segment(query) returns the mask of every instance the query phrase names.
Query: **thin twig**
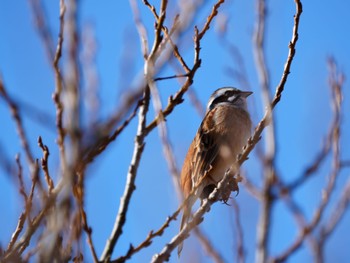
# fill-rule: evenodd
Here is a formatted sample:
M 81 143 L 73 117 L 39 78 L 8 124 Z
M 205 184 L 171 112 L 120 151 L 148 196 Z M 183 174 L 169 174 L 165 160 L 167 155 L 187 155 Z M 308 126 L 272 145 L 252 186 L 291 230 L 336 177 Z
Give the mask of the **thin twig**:
M 22 195 L 24 199 L 24 200 L 25 205 L 28 201 L 28 196 L 26 192 L 23 177 L 23 170 L 20 159 L 20 155 L 18 154 L 16 154 L 15 158 L 18 169 L 17 176 L 18 174 L 19 186 L 19 191 L 21 195 Z
M 54 58 L 53 63 L 54 70 L 55 74 L 55 90 L 52 96 L 52 98 L 56 107 L 56 117 L 57 139 L 57 144 L 59 148 L 60 152 L 60 157 L 61 167 L 63 171 L 67 165 L 65 158 L 65 147 L 64 143 L 65 139 L 65 131 L 63 123 L 63 118 L 64 106 L 61 98 L 64 85 L 63 79 L 59 65 L 60 60 L 62 56 L 63 39 L 64 31 L 64 26 L 65 22 L 64 19 L 65 15 L 66 7 L 64 3 L 64 0 L 60 0 L 60 10 L 59 19 L 60 23 L 59 30 L 58 41 Z
M 42 149 L 43 153 L 43 157 L 41 158 L 41 162 L 42 168 L 44 172 L 46 182 L 48 186 L 49 192 L 51 192 L 54 188 L 54 184 L 52 179 L 50 176 L 48 166 L 48 159 L 50 152 L 49 153 L 49 148 L 45 145 L 43 144 L 41 136 L 39 136 L 38 140 L 38 144 L 41 149 Z
M 24 224 L 26 220 L 26 213 L 24 212 L 23 211 L 19 217 L 16 229 L 12 235 L 12 236 L 7 248 L 7 251 L 11 251 L 19 236 L 23 229 Z
M 207 31 L 209 30 L 210 26 L 211 23 L 215 16 L 218 14 L 218 10 L 221 4 L 222 4 L 226 1 L 224 0 L 220 0 L 216 2 L 213 7 L 212 10 L 211 14 L 207 17 L 206 23 L 204 25 L 202 29 L 199 33 L 198 35 L 198 39 L 201 40 Z
M 93 243 L 92 236 L 92 229 L 89 225 L 87 220 L 87 216 L 84 210 L 82 209 L 80 212 L 81 217 L 82 215 L 83 227 L 83 228 L 87 235 L 87 240 L 90 250 L 91 251 L 94 262 L 97 263 L 99 262 L 95 247 Z
M 180 206 L 171 216 L 167 217 L 166 221 L 165 222 L 158 230 L 155 231 L 151 230 L 145 240 L 135 247 L 131 245 L 130 246 L 128 251 L 126 255 L 120 257 L 115 260 L 111 261 L 113 263 L 120 263 L 124 262 L 132 257 L 132 255 L 149 246 L 152 242 L 153 238 L 157 237 L 162 235 L 167 227 L 169 227 L 171 221 L 172 221 L 176 220 L 179 213 L 181 212 L 182 206 Z
M 63 184 L 60 182 L 52 192 L 48 196 L 45 203 L 44 204 L 42 210 L 37 214 L 39 215 L 35 216 L 31 223 L 26 229 L 20 240 L 19 240 L 13 245 L 11 249 L 6 250 L 3 258 L 5 262 L 11 262 L 12 257 L 13 258 L 17 258 L 24 250 L 29 244 L 31 238 L 34 234 L 44 218 L 47 216 L 47 213 L 52 206 L 54 203 L 55 205 L 56 199 L 58 194 L 62 189 Z
M 7 103 L 10 110 L 13 118 L 15 122 L 17 131 L 21 144 L 26 156 L 27 161 L 30 166 L 31 170 L 32 173 L 36 175 L 37 171 L 35 163 L 35 159 L 31 150 L 23 124 L 21 116 L 19 112 L 19 109 L 17 105 L 14 101 L 9 95 L 6 90 L 1 77 L 0 78 L 0 95 L 5 101 Z

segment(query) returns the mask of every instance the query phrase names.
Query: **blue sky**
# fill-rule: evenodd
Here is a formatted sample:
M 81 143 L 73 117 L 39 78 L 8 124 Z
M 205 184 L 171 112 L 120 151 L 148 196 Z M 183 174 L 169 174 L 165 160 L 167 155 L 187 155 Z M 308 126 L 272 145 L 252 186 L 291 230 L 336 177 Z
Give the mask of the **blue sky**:
M 328 83 L 327 58 L 333 56 L 341 69 L 349 79 L 350 73 L 350 39 L 348 35 L 350 22 L 348 14 L 350 4 L 344 0 L 337 0 L 332 2 L 309 0 L 303 2 L 303 13 L 301 18 L 297 51 L 281 102 L 276 108 L 277 148 L 278 146 L 277 167 L 283 179 L 287 182 L 298 176 L 315 157 L 328 130 L 332 116 Z M 3 1 L 0 5 L 0 73 L 9 93 L 19 102 L 31 105 L 44 113 L 48 120 L 37 115 L 27 108 L 21 109 L 33 153 L 39 158 L 42 154 L 36 143 L 39 134 L 51 152 L 49 165 L 54 175 L 57 170 L 58 151 L 55 142 L 56 135 L 50 127 L 54 124 L 55 110 L 51 98 L 54 88 L 54 75 L 35 26 L 30 6 L 27 1 Z M 81 30 L 91 29 L 97 45 L 96 63 L 101 105 L 101 119 L 106 118 L 121 101 L 120 94 L 131 86 L 134 76 L 143 71 L 143 61 L 129 1 L 104 1 L 98 4 L 93 0 L 80 1 L 79 26 Z M 137 188 L 132 199 L 123 235 L 114 252 L 114 257 L 124 254 L 130 243 L 137 244 L 145 238 L 150 230 L 157 229 L 179 205 L 163 153 L 158 133 L 155 129 L 147 139 L 136 182 Z M 88 169 L 87 177 L 86 206 L 98 255 L 100 255 L 112 228 L 124 188 L 125 178 L 132 154 L 137 122 L 135 118 L 125 131 Z M 252 49 L 252 36 L 256 16 L 255 1 L 227 1 L 221 8 L 223 14 L 229 17 L 227 39 L 238 48 L 243 58 L 250 88 L 255 93 L 249 100 L 249 105 L 255 125 L 263 114 L 259 93 L 258 80 Z M 204 106 L 212 92 L 220 86 L 240 86 L 240 82 L 233 76 L 227 73 L 227 68 L 241 69 L 229 52 L 226 45 L 213 26 L 201 43 L 202 64 L 194 79 L 193 88 Z M 272 90 L 279 83 L 288 52 L 288 44 L 291 38 L 295 8 L 294 1 L 274 1 L 268 1 L 268 13 L 266 41 L 266 58 L 270 73 Z M 167 124 L 177 163 L 180 168 L 188 147 L 200 123 L 201 119 L 186 96 L 184 101 L 168 119 Z M 233 208 L 216 203 L 201 226 L 227 261 L 232 262 L 232 248 L 234 244 L 232 224 Z M 22 200 L 18 194 L 14 179 L 4 171 L 0 169 L 0 226 L 0 242 L 2 246 L 6 245 L 16 225 L 17 219 L 23 207 Z M 292 242 L 297 234 L 294 221 L 283 205 L 277 204 L 274 210 L 272 235 L 270 245 L 272 255 L 278 254 Z M 260 205 L 242 188 L 236 200 L 240 205 L 243 220 L 248 263 L 253 261 L 257 217 Z M 0 106 L 0 154 L 14 163 L 14 156 L 19 152 L 24 163 L 24 156 L 8 109 L 1 99 Z M 322 188 L 325 184 L 330 160 L 322 168 L 321 175 L 303 186 L 295 195 L 308 218 L 312 217 L 315 208 L 319 202 Z M 349 251 L 336 244 L 346 244 L 350 242 L 349 227 L 350 218 L 348 213 L 327 246 L 326 258 L 342 263 L 349 258 Z M 161 238 L 156 238 L 151 247 L 134 256 L 130 262 L 148 262 L 178 230 L 179 222 L 174 222 Z M 344 84 L 342 159 L 350 160 L 349 81 Z M 43 1 L 54 41 L 58 33 L 58 3 L 48 0 Z M 254 152 L 244 165 L 247 175 L 259 184 L 261 180 L 261 171 Z M 209 262 L 194 237 L 186 241 L 182 262 L 191 262 L 185 260 L 191 250 L 198 254 L 197 262 Z M 190 66 L 193 60 L 192 28 L 184 36 L 180 51 Z M 164 105 L 169 95 L 178 91 L 179 83 L 175 80 L 158 83 Z M 147 26 L 150 43 L 153 38 L 153 19 L 148 9 L 139 2 L 140 15 Z M 194 23 L 201 27 L 214 2 L 209 0 L 201 9 Z M 293 262 L 308 262 L 311 258 L 310 252 L 303 247 L 293 258 Z M 341 187 L 348 179 L 349 170 L 343 169 L 332 202 L 338 198 Z M 168 66 L 158 74 L 164 76 L 175 74 L 173 68 Z M 170 3 L 173 7 L 168 16 L 174 16 L 177 6 Z M 170 262 L 178 262 L 174 254 Z M 223 240 L 226 246 L 217 247 Z M 150 1 L 157 6 L 160 1 Z M 152 119 L 154 113 L 150 113 L 148 119 Z M 89 120 L 89 116 L 85 114 L 84 119 Z M 165 23 L 170 26 L 171 20 Z

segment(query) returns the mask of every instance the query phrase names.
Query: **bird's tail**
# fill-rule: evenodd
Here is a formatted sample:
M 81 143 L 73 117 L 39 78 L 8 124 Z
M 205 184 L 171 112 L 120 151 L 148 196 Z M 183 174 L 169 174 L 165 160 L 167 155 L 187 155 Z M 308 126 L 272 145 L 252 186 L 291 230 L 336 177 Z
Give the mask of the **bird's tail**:
M 189 205 L 185 205 L 182 218 L 180 227 L 180 231 L 182 230 L 188 221 L 190 217 L 191 213 L 191 206 Z M 178 257 L 180 257 L 182 249 L 183 249 L 183 240 L 178 246 Z

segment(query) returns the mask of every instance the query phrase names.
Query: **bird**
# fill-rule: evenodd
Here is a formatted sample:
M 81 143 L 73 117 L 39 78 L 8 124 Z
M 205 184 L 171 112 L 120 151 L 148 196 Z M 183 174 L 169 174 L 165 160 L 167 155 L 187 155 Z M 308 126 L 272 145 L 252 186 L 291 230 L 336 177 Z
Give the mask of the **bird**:
M 231 167 L 230 173 L 233 174 L 239 170 L 237 163 L 237 157 L 241 152 L 251 133 L 252 122 L 247 107 L 247 99 L 253 92 L 240 90 L 234 87 L 223 87 L 214 91 L 210 97 L 207 106 L 205 115 L 191 144 L 190 145 L 183 164 L 180 177 L 180 183 L 184 199 L 189 198 L 184 204 L 182 220 L 181 219 L 180 232 L 184 227 L 190 218 L 192 207 L 198 198 L 202 201 L 207 198 L 224 176 L 226 171 Z M 180 256 L 184 244 L 181 242 L 178 247 L 178 256 Z M 192 196 L 189 195 L 194 188 L 197 188 Z

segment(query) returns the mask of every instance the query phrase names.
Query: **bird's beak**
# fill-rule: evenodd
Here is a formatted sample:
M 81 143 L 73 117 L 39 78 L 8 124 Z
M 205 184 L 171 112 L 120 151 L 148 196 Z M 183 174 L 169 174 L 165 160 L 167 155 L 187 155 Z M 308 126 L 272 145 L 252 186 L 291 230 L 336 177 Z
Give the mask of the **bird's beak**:
M 246 98 L 252 94 L 254 93 L 250 91 L 242 91 L 240 94 L 241 96 Z

